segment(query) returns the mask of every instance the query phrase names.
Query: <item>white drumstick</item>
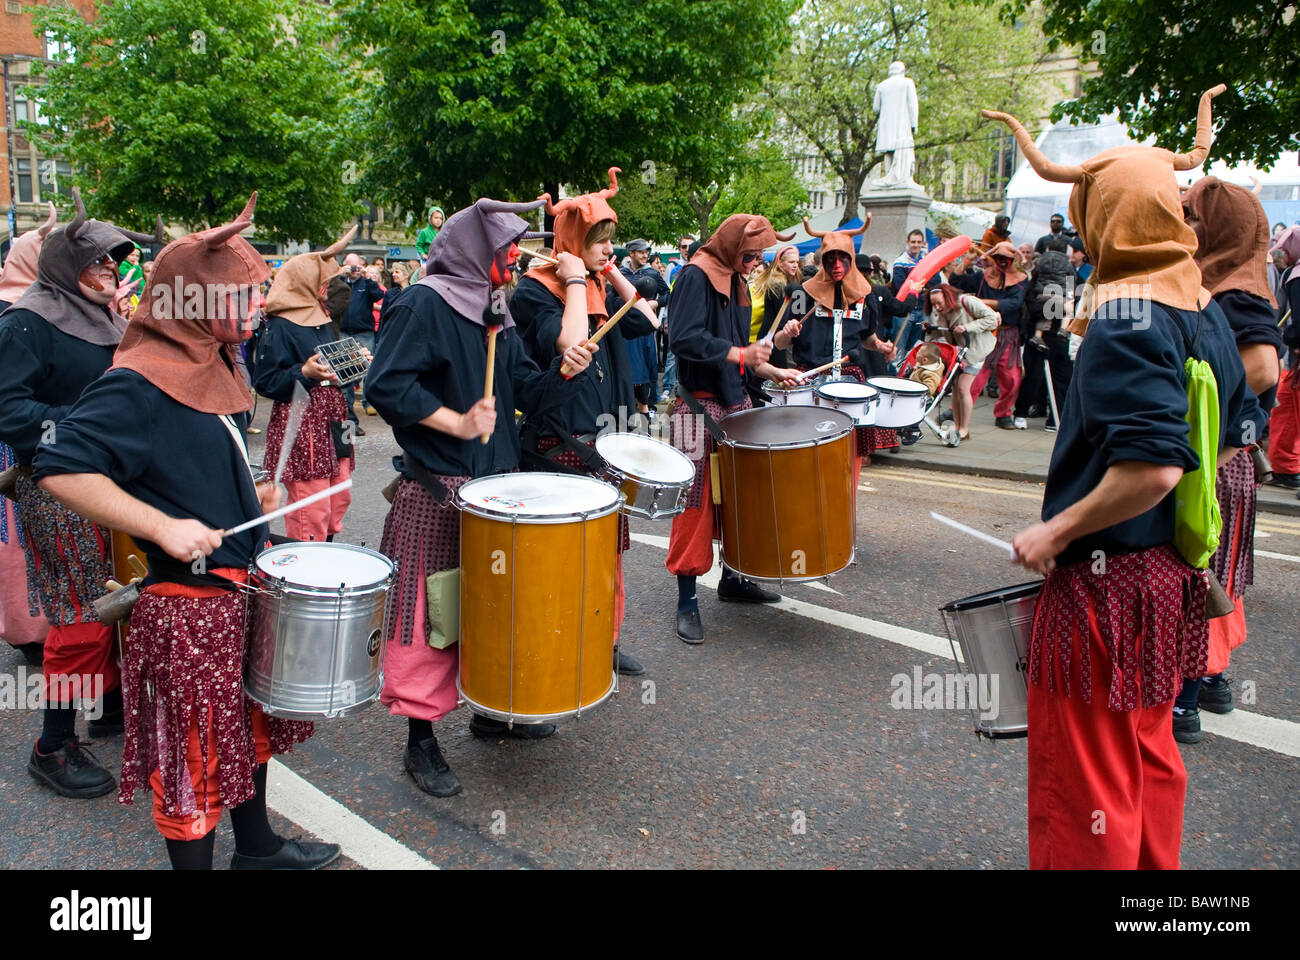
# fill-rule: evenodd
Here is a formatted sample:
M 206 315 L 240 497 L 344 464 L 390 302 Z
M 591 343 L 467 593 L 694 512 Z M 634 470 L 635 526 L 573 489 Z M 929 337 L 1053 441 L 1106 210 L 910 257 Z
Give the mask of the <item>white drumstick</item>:
M 350 478 L 323 490 L 287 505 L 272 512 L 245 522 L 233 528 L 221 531 L 222 538 L 237 534 L 264 523 L 268 523 L 285 515 L 296 511 L 310 504 L 348 489 L 352 486 L 352 479 Z
M 1011 544 L 976 529 L 972 528 L 931 510 L 930 516 L 935 519 L 951 527 L 990 544 L 1007 550 L 1010 556 L 1014 558 L 1014 549 Z

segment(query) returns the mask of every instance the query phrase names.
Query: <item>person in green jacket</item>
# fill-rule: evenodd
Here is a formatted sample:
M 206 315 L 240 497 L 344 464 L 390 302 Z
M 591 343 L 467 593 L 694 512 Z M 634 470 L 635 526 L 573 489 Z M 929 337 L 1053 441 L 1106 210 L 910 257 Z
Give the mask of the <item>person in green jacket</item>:
M 431 209 L 428 219 L 428 225 L 422 228 L 417 237 L 415 245 L 422 261 L 427 259 L 430 246 L 437 235 L 443 223 L 444 217 L 443 209 L 436 206 Z
M 135 245 L 119 267 L 119 275 L 120 283 L 124 284 L 139 279 L 142 287 L 145 276 L 141 261 L 141 249 L 139 245 Z

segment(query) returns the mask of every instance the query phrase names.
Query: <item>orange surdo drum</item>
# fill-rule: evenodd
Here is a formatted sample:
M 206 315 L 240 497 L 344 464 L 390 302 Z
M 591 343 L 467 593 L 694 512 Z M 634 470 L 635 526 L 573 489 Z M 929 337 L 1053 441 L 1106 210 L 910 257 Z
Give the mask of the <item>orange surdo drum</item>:
M 839 411 L 810 406 L 770 406 L 731 414 L 720 422 L 726 438 L 719 444 L 723 563 L 730 569 L 754 580 L 797 581 L 819 579 L 844 569 L 853 559 L 856 514 L 853 476 L 855 419 Z
M 613 658 L 620 495 L 611 485 L 585 476 L 544 473 L 513 473 L 468 481 L 458 491 L 457 504 L 461 512 L 460 648 L 458 688 L 473 711 L 508 722 L 535 723 L 576 715 L 604 701 L 614 690 Z

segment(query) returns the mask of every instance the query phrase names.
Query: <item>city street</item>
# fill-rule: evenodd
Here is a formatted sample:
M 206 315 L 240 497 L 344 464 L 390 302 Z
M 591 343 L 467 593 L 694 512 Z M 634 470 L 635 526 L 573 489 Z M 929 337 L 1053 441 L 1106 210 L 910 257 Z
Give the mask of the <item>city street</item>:
M 675 582 L 664 568 L 669 522 L 633 521 L 633 546 L 626 556 L 627 610 L 622 643 L 648 667 L 645 677 L 623 678 L 617 695 L 541 743 L 477 741 L 468 731 L 469 712 L 461 709 L 434 726 L 445 755 L 465 786 L 461 795 L 440 800 L 419 792 L 401 766 L 407 723 L 376 704 L 355 716 L 317 724 L 315 737 L 273 765 L 269 800 L 276 829 L 343 843 L 345 857 L 336 867 L 654 868 L 1026 868 L 1026 741 L 979 739 L 965 710 L 897 708 L 896 689 L 920 675 L 955 671 L 939 608 L 950 600 L 1034 579 L 994 549 L 930 520 L 931 509 L 1005 540 L 1039 516 L 1041 484 L 907 467 L 937 443 L 929 435 L 885 464 L 864 468 L 858 494 L 856 564 L 827 583 L 788 585 L 778 606 L 721 604 L 715 594 L 716 572 L 701 580 L 700 601 L 707 642 L 691 647 L 674 638 Z M 1300 780 L 1300 650 L 1297 646 L 1296 596 L 1300 596 L 1300 519 L 1264 511 L 1257 521 L 1255 584 L 1245 597 L 1249 637 L 1228 668 L 1239 700 L 1249 690 L 1254 701 L 1223 717 L 1203 713 L 1204 741 L 1181 749 L 1189 776 L 1182 856 L 1184 868 L 1300 868 L 1295 789 Z M 149 795 L 123 807 L 114 794 L 94 800 L 66 800 L 38 785 L 24 769 L 41 717 L 20 709 L 0 711 L 0 866 L 30 868 L 165 868 L 168 860 L 151 820 Z M 397 446 L 381 420 L 363 415 L 352 507 L 340 539 L 378 547 L 388 505 L 381 496 Z M 115 774 L 121 765 L 121 739 L 92 745 Z M 228 823 L 222 822 L 215 861 L 224 869 L 234 848 Z M 22 660 L 7 647 L 0 651 L 0 672 L 17 674 Z M 256 421 L 264 427 L 271 403 L 262 399 Z M 250 443 L 257 463 L 264 436 Z

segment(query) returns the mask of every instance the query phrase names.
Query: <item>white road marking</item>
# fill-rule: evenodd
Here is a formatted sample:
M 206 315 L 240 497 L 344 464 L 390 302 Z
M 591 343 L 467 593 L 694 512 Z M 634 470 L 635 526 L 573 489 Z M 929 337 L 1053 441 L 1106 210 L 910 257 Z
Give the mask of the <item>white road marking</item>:
M 819 581 L 807 581 L 802 585 L 807 587 L 843 596 L 843 594 L 839 591 Z
M 344 854 L 366 869 L 411 870 L 437 870 L 437 866 L 377 828 L 319 789 L 274 758 L 269 764 L 267 795 L 268 807 L 327 842 L 339 843 Z
M 937 658 L 952 659 L 952 647 L 946 638 L 784 597 L 773 608 L 904 646 Z M 1220 736 L 1292 757 L 1300 757 L 1300 723 L 1238 709 L 1226 715 L 1216 715 L 1202 711 L 1202 729 Z M 632 533 L 632 540 L 667 550 L 668 538 Z M 716 586 L 720 575 L 716 566 L 698 580 L 705 586 Z
M 1300 557 L 1285 554 L 1259 550 L 1254 550 L 1254 556 L 1288 561 L 1298 563 L 1300 563 Z

